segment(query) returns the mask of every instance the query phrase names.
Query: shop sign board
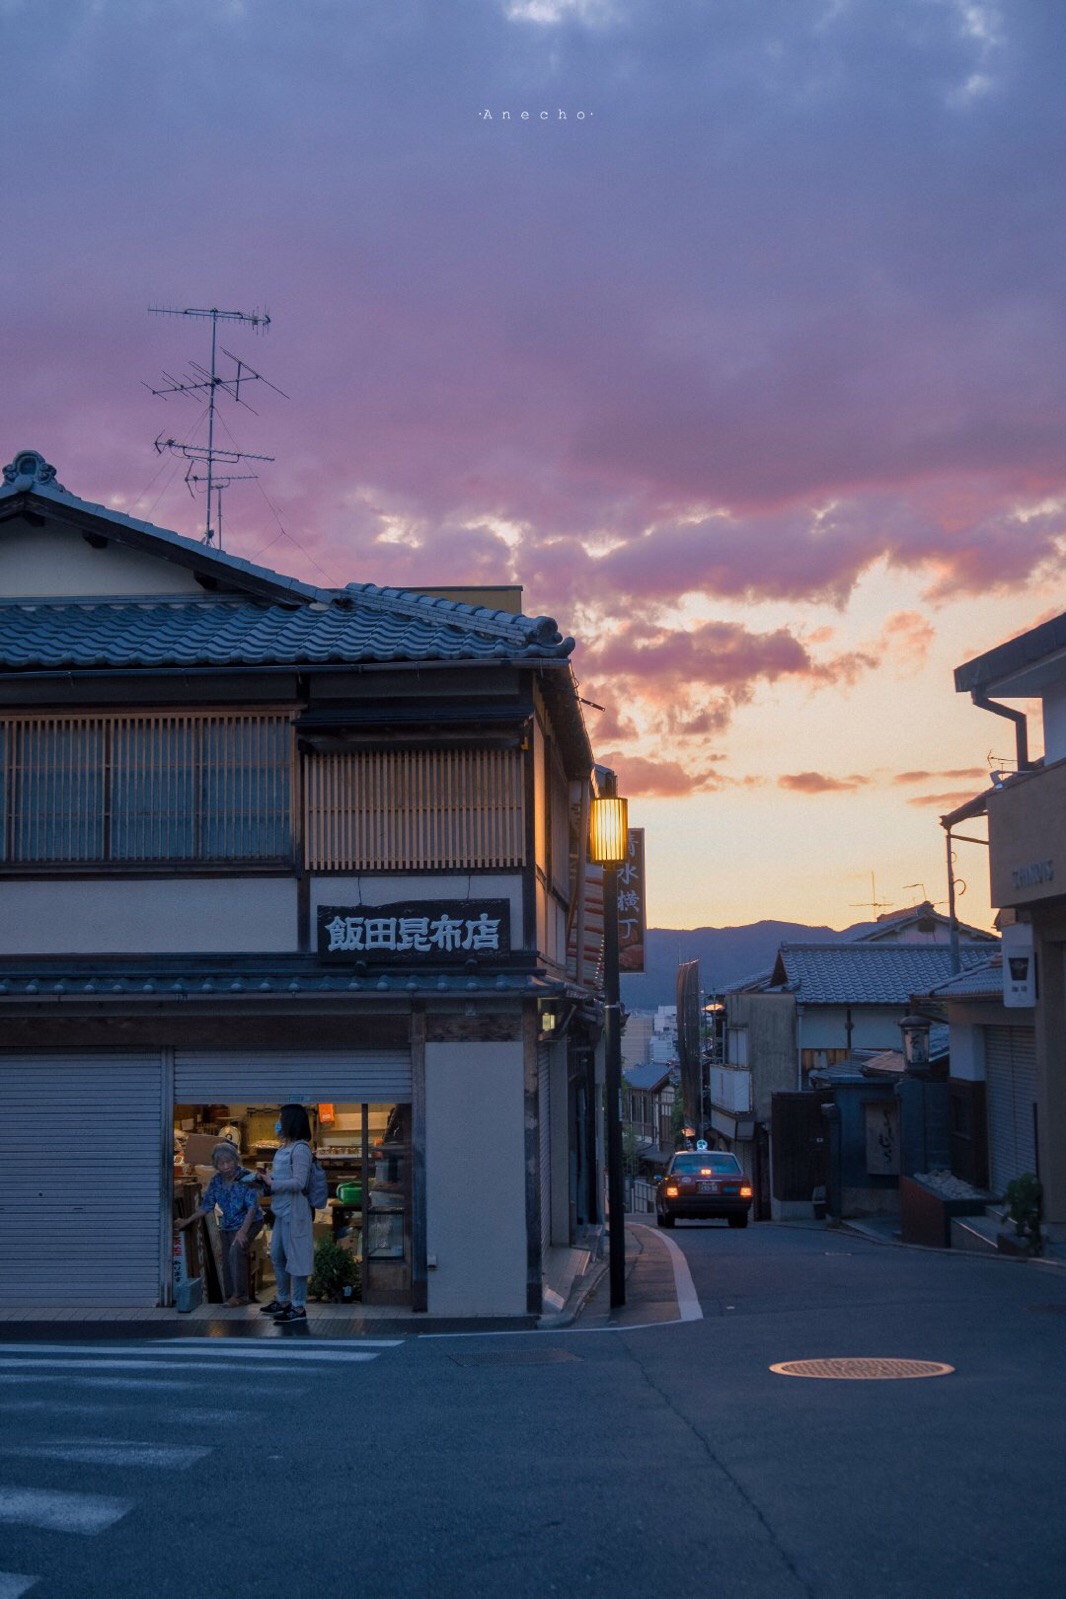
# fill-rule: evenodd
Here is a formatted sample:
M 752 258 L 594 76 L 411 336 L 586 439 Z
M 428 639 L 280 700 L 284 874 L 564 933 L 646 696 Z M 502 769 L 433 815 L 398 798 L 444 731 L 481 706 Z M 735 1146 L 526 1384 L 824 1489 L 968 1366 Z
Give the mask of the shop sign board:
M 1015 923 L 1002 928 L 1003 1005 L 1008 1008 L 1032 1008 L 1036 1002 L 1036 972 L 1032 925 L 1027 923 Z
M 318 913 L 318 952 L 320 959 L 344 963 L 357 959 L 431 966 L 446 963 L 460 964 L 473 957 L 510 953 L 510 904 L 506 899 L 413 901 L 375 906 L 320 906 Z
M 645 940 L 646 934 L 644 828 L 628 830 L 627 858 L 618 871 L 618 935 L 620 972 L 643 973 L 645 969 Z

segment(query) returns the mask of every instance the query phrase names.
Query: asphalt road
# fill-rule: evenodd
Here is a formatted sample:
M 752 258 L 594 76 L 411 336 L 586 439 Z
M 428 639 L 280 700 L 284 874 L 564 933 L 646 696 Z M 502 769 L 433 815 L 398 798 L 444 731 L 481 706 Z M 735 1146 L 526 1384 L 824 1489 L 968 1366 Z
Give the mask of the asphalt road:
M 330 1599 L 534 1599 L 557 1594 L 633 1599 L 677 1593 L 733 1599 L 1059 1599 L 1066 1562 L 1062 1493 L 1066 1467 L 1066 1275 L 1024 1265 L 886 1248 L 820 1230 L 680 1224 L 673 1235 L 689 1261 L 705 1319 L 655 1328 L 422 1338 L 376 1344 L 293 1338 L 268 1342 L 0 1343 L 0 1599 L 177 1599 L 210 1591 Z M 885 1357 L 950 1363 L 953 1375 L 919 1380 L 837 1381 L 777 1376 L 773 1363 L 835 1356 Z

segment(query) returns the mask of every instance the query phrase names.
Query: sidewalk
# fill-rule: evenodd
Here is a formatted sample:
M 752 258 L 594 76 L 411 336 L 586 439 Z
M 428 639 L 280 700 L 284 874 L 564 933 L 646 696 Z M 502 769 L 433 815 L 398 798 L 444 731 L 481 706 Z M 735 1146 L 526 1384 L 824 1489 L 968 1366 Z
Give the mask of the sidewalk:
M 625 1305 L 612 1310 L 610 1303 L 608 1240 L 604 1232 L 601 1256 L 586 1274 L 575 1282 L 561 1313 L 541 1317 L 541 1330 L 554 1330 L 576 1325 L 585 1330 L 666 1323 L 686 1319 L 693 1312 L 684 1310 L 680 1301 L 670 1242 L 657 1232 L 653 1216 L 643 1213 L 625 1217 L 626 1258 Z

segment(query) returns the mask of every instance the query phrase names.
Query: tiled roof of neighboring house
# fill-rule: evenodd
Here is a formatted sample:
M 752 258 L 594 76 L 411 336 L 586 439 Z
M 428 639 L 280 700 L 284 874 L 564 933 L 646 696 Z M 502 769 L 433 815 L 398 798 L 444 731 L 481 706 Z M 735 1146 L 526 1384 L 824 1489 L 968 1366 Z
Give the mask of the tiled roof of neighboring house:
M 656 1063 L 649 1063 L 623 1068 L 623 1077 L 629 1086 L 638 1091 L 652 1091 L 671 1079 L 674 1074 L 672 1069 Z
M 924 992 L 939 999 L 966 999 L 987 998 L 1002 1001 L 1003 991 L 1002 956 L 998 951 L 995 956 L 959 974 L 932 986 Z
M 772 978 L 775 988 L 790 992 L 803 1004 L 907 1004 L 912 994 L 928 992 L 933 985 L 952 976 L 951 949 L 946 945 L 894 943 L 851 943 L 820 945 L 782 944 Z M 965 971 L 988 961 L 988 945 L 960 944 L 960 963 Z
M 97 534 L 190 569 L 216 593 L 74 600 L 12 599 L 0 603 L 0 667 L 17 670 L 313 664 L 410 661 L 566 660 L 575 645 L 549 616 L 530 617 L 417 592 L 355 582 L 342 589 L 318 588 L 71 495 L 55 481 L 55 472 L 36 451 L 24 451 L 4 471 L 0 510 L 12 516 L 39 500 L 38 513 L 64 515 L 93 539 Z

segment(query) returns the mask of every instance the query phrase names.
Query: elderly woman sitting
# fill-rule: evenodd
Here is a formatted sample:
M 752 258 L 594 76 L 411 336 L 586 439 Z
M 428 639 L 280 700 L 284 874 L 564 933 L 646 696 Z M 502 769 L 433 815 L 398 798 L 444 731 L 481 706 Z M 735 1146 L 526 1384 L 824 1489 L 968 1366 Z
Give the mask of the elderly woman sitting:
M 211 1152 L 215 1173 L 195 1214 L 176 1224 L 181 1231 L 218 1208 L 221 1214 L 220 1231 L 222 1248 L 223 1292 L 227 1306 L 249 1305 L 249 1253 L 251 1244 L 264 1222 L 255 1187 L 248 1185 L 241 1179 L 252 1176 L 242 1168 L 239 1153 L 232 1143 L 223 1141 Z

